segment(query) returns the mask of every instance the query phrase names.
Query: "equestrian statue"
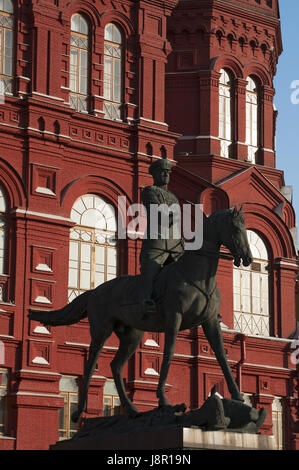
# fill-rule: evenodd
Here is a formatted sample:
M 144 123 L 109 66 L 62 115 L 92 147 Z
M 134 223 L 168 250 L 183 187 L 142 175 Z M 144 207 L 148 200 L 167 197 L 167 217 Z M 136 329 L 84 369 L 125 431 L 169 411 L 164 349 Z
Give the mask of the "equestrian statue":
M 129 416 L 138 416 L 138 411 L 126 394 L 122 374 L 125 364 L 136 350 L 142 339 L 144 332 L 160 332 L 165 334 L 163 357 L 157 390 L 159 410 L 170 406 L 165 393 L 165 386 L 170 365 L 174 354 L 176 341 L 179 331 L 201 326 L 223 372 L 231 397 L 234 401 L 243 402 L 242 396 L 234 379 L 225 353 L 219 319 L 220 293 L 216 283 L 216 278 L 220 249 L 222 245 L 228 248 L 237 267 L 242 261 L 244 266 L 249 266 L 253 260 L 247 236 L 243 211 L 235 208 L 215 212 L 203 220 L 203 242 L 201 248 L 183 251 L 183 244 L 179 238 L 167 245 L 164 240 L 157 243 L 146 242 L 142 248 L 141 257 L 141 274 L 136 276 L 124 275 L 106 282 L 91 290 L 84 292 L 63 308 L 53 311 L 32 311 L 28 316 L 44 325 L 60 326 L 74 324 L 87 317 L 89 321 L 91 339 L 88 358 L 85 365 L 83 386 L 77 409 L 72 416 L 72 420 L 76 422 L 85 410 L 89 384 L 100 353 L 107 339 L 113 332 L 119 337 L 119 347 L 111 363 L 111 369 L 121 403 L 126 410 Z M 149 188 L 144 191 L 144 200 L 150 201 L 154 199 L 168 203 L 175 199 L 166 189 L 170 167 L 167 161 L 151 166 L 155 188 Z M 153 309 L 143 308 L 147 302 L 152 304 Z M 145 310 L 153 312 L 145 315 Z

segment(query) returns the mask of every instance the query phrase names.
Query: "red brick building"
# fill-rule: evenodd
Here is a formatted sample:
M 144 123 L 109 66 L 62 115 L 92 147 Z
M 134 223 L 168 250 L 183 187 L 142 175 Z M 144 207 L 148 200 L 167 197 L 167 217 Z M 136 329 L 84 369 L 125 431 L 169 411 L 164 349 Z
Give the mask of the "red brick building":
M 299 449 L 298 376 L 291 336 L 296 327 L 295 290 L 297 269 L 296 252 L 296 227 L 290 188 L 285 185 L 283 171 L 275 168 L 275 121 L 273 78 L 282 48 L 278 0 L 104 0 L 67 2 L 63 0 L 0 0 L 1 53 L 0 158 L 1 263 L 0 342 L 0 449 L 46 449 L 60 438 L 70 437 L 75 430 L 70 421 L 70 411 L 76 403 L 89 343 L 89 327 L 86 320 L 68 327 L 46 328 L 27 318 L 29 309 L 58 309 L 79 293 L 119 274 L 139 273 L 138 256 L 141 240 L 116 240 L 118 197 L 125 196 L 128 205 L 139 201 L 140 189 L 152 181 L 147 169 L 153 159 L 166 157 L 176 162 L 171 181 L 171 190 L 184 202 L 202 203 L 206 214 L 237 204 L 243 204 L 254 261 L 251 268 L 234 268 L 230 255 L 223 250 L 219 264 L 218 279 L 222 297 L 221 311 L 225 344 L 230 364 L 247 401 L 257 407 L 266 406 L 269 412 L 261 432 L 275 435 L 278 448 Z M 180 333 L 168 379 L 168 395 L 172 403 L 185 402 L 191 408 L 200 407 L 215 382 L 222 396 L 228 393 L 215 358 L 200 329 Z M 140 411 L 157 405 L 155 393 L 163 349 L 163 335 L 146 333 L 139 348 L 125 369 L 126 389 Z M 105 345 L 90 387 L 86 417 L 117 411 L 118 402 L 109 365 L 117 347 L 117 339 L 113 336 Z

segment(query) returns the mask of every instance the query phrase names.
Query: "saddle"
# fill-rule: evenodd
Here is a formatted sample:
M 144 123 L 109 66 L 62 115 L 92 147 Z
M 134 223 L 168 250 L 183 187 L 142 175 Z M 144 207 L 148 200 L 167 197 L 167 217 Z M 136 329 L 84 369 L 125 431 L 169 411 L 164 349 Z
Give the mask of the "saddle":
M 140 274 L 135 276 L 130 276 L 127 283 L 126 287 L 123 291 L 123 295 L 120 304 L 121 309 L 139 312 L 141 304 L 140 299 L 141 284 L 142 280 Z M 163 291 L 164 293 L 163 284 L 164 284 L 162 281 L 157 290 L 157 280 L 161 275 L 164 269 L 163 267 L 162 269 L 154 281 L 154 287 L 152 297 L 157 307 L 160 304 L 163 298 Z

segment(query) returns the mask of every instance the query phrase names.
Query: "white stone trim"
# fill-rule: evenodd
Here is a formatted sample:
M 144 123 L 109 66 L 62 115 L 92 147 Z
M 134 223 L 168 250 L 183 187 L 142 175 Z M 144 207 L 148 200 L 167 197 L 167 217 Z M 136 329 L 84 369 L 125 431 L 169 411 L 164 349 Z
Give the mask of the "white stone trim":
M 22 391 L 20 392 L 12 393 L 12 395 L 27 396 L 36 396 L 45 397 L 60 398 L 64 398 L 60 395 L 54 394 L 41 393 L 33 392 L 28 392 Z
M 35 95 L 47 98 L 53 99 L 59 101 L 64 101 L 63 98 L 58 97 L 50 95 L 44 94 L 38 92 L 32 91 L 31 95 Z
M 45 374 L 50 375 L 59 376 L 61 377 L 62 375 L 60 373 L 43 371 L 36 370 L 22 369 L 21 368 L 20 372 L 30 373 L 41 374 Z
M 35 268 L 36 270 L 44 272 L 52 272 L 52 270 L 47 264 L 39 263 Z
M 276 264 L 286 266 L 294 267 L 298 268 L 298 264 L 294 263 L 292 259 L 290 262 L 283 260 L 278 260 L 273 263 Z
M 146 118 L 141 117 L 140 116 L 139 121 L 143 121 L 151 123 L 156 124 L 162 125 L 168 127 L 168 126 L 169 125 L 164 122 L 157 121 L 148 119 Z
M 45 213 L 38 212 L 27 210 L 17 208 L 12 210 L 11 213 L 17 213 L 27 215 L 32 215 L 40 217 L 44 217 L 50 219 L 68 222 L 72 222 L 73 221 L 69 218 L 63 217 L 58 215 Z
M 80 343 L 74 342 L 70 342 L 66 341 L 65 344 L 66 345 L 72 346 L 87 347 L 88 349 L 89 345 L 90 344 Z
M 149 346 L 156 347 L 160 347 L 159 344 L 154 340 L 149 338 L 145 341 L 144 345 Z
M 2 126 L 11 128 L 16 129 L 24 130 L 27 128 L 22 127 L 9 124 L 5 123 L 2 123 L 1 121 L 0 125 Z
M 147 368 L 144 372 L 144 374 L 154 376 L 159 376 L 159 374 L 155 369 L 151 368 Z
M 37 187 L 35 190 L 35 192 L 40 194 L 56 196 L 56 192 L 55 194 L 51 189 L 44 187 Z
M 31 78 L 20 75 L 21 76 L 17 76 L 16 78 L 20 78 L 24 80 L 27 80 L 29 83 L 31 80 Z M 29 46 L 28 44 L 24 44 L 24 45 Z
M 193 136 L 189 136 L 183 135 L 178 138 L 178 140 L 194 140 L 207 139 L 216 140 L 216 141 L 223 140 L 218 137 L 213 136 L 209 135 L 204 136 L 204 135 Z
M 47 329 L 46 327 L 42 326 L 36 326 L 33 332 L 35 333 L 42 334 L 50 334 L 50 333 Z
M 40 356 L 36 356 L 31 362 L 35 364 L 45 365 L 49 365 L 49 362 L 44 358 Z
M 47 297 L 43 296 L 38 296 L 33 300 L 36 302 L 48 304 L 51 304 L 51 302 Z
M 291 371 L 289 372 L 296 370 L 296 368 L 294 365 L 294 369 L 293 369 L 271 365 L 258 364 L 254 364 L 245 362 L 245 363 L 242 364 L 242 366 L 258 367 L 260 368 L 271 369 L 285 371 Z

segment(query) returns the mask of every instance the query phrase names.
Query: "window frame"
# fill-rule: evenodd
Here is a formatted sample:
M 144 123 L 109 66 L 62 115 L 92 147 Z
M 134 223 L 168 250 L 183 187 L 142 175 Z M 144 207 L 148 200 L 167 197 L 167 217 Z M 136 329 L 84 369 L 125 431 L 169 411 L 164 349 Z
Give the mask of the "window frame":
M 9 280 L 10 278 L 8 272 L 9 250 L 10 249 L 9 245 L 8 228 L 9 225 L 7 207 L 7 200 L 4 192 L 0 185 L 0 304 L 8 302 L 9 290 Z
M 220 70 L 219 89 L 219 124 L 218 122 L 220 145 L 220 156 L 227 158 L 231 158 L 231 149 L 233 141 L 234 113 L 233 115 L 233 101 L 234 97 L 233 93 L 232 76 L 231 72 L 225 68 Z M 224 111 L 223 113 L 221 112 L 222 106 Z M 221 120 L 221 116 L 223 116 L 223 120 Z
M 72 208 L 75 212 L 79 213 L 76 207 L 83 207 L 84 202 L 84 198 L 93 198 L 93 207 L 87 208 L 76 217 L 81 219 L 88 209 L 94 209 L 99 210 L 106 224 L 109 219 L 113 217 L 112 224 L 116 230 L 107 229 L 107 225 L 103 228 L 92 227 L 78 223 L 70 229 L 69 258 L 68 297 L 70 302 L 76 296 L 84 292 L 94 288 L 109 280 L 114 278 L 118 275 L 119 267 L 117 233 L 117 221 L 114 208 L 103 198 L 94 194 L 84 194 L 76 200 Z M 83 288 L 81 283 L 82 265 L 82 254 L 83 246 L 90 246 L 90 265 L 89 269 L 84 269 L 90 273 L 90 283 L 89 287 Z M 78 259 L 71 258 L 72 254 L 72 243 L 77 244 Z M 96 258 L 96 251 L 99 246 L 99 255 L 102 256 L 100 251 L 104 252 L 103 263 L 99 263 Z M 112 255 L 115 259 L 115 264 L 109 265 L 108 259 L 109 257 L 109 249 L 112 249 L 114 253 Z M 106 206 L 112 208 L 110 217 L 106 218 L 104 212 Z M 71 286 L 70 279 L 77 274 L 77 286 Z M 103 277 L 103 281 L 98 283 L 96 279 L 97 273 Z M 81 234 L 89 236 L 91 238 L 84 240 Z M 100 211 L 96 204 L 104 204 Z M 76 233 L 80 237 L 76 239 L 71 236 Z M 84 264 L 89 261 L 83 260 Z M 99 241 L 102 237 L 103 241 Z
M 114 121 L 123 121 L 124 88 L 124 36 L 123 29 L 118 25 L 113 22 L 110 22 L 105 25 L 104 32 L 104 49 L 103 56 L 104 60 L 103 81 L 103 106 L 104 118 Z M 115 84 L 114 79 L 114 67 L 116 63 L 119 64 L 119 84 L 118 89 L 119 97 L 119 101 L 115 100 L 114 88 Z M 112 40 L 106 37 L 106 32 L 111 25 L 112 27 Z M 111 64 L 110 69 L 111 73 L 107 73 L 106 64 L 109 57 Z M 120 38 L 119 42 L 113 40 L 114 31 L 116 31 Z M 109 97 L 106 96 L 106 90 L 109 89 Z M 111 50 L 111 54 L 106 53 L 109 47 Z M 119 57 L 117 57 L 116 49 L 119 49 Z M 107 75 L 110 78 L 107 80 Z
M 271 336 L 271 313 L 270 290 L 271 277 L 268 269 L 269 263 L 269 254 L 266 246 L 260 235 L 253 230 L 248 230 L 247 233 L 252 233 L 257 237 L 255 244 L 261 241 L 263 249 L 267 251 L 267 258 L 258 258 L 253 255 L 253 263 L 247 267 L 233 267 L 233 300 L 234 322 L 234 329 L 243 333 L 255 336 Z M 255 291 L 253 287 L 254 277 L 258 273 L 258 281 L 260 285 L 259 296 L 253 295 Z M 248 311 L 243 306 L 242 301 L 245 297 L 249 297 L 249 302 L 250 306 Z M 242 275 L 246 277 L 249 281 L 249 285 L 245 286 L 242 292 Z M 254 299 L 260 303 L 261 310 L 258 312 L 254 311 Z M 267 289 L 267 293 L 265 299 L 263 296 L 264 291 L 262 283 L 266 283 Z M 255 267 L 255 263 L 260 265 L 260 270 L 252 269 Z M 265 302 L 267 302 L 267 307 L 266 314 L 263 310 Z M 249 320 L 252 324 L 251 327 L 248 323 L 247 316 L 251 316 Z M 260 321 L 260 331 L 257 333 L 259 327 L 257 326 Z M 250 236 L 249 241 L 251 247 L 255 246 L 250 241 Z M 239 277 L 237 282 L 237 272 Z M 250 292 L 243 293 L 247 290 Z M 268 330 L 265 333 L 264 329 Z M 239 297 L 238 301 L 235 300 Z M 243 326 L 245 321 L 245 326 Z
M 12 1 L 9 0 L 11 7 L 11 11 L 5 10 L 5 3 L 7 0 L 0 0 L 0 4 L 3 3 L 3 9 L 0 9 L 0 23 L 4 22 L 4 18 L 11 18 L 11 25 L 9 28 L 7 25 L 3 24 L 0 25 L 0 58 L 1 56 L 0 65 L 0 97 L 5 95 L 12 96 L 14 95 L 15 70 L 16 66 L 15 61 L 15 26 L 16 22 L 15 13 L 15 7 Z M 10 56 L 10 62 L 11 73 L 6 73 L 5 68 L 6 66 L 5 59 Z M 10 39 L 12 45 L 8 46 L 6 44 L 6 32 L 10 32 L 11 39 Z M 8 56 L 6 55 L 6 49 L 10 49 L 12 55 Z
M 248 154 L 247 159 L 249 162 L 254 164 L 257 163 L 257 153 L 259 149 L 260 145 L 260 99 L 259 84 L 258 79 L 251 75 L 247 76 L 246 95 L 246 111 L 245 115 L 246 123 L 246 135 L 245 142 L 248 148 Z M 255 89 L 252 89 L 254 85 Z
M 276 446 L 276 450 L 283 450 L 285 447 L 285 428 L 284 424 L 285 424 L 284 408 L 283 397 L 274 397 L 272 404 L 271 410 L 272 424 L 272 433 L 274 437 Z M 277 407 L 278 403 L 280 408 L 281 409 L 272 409 Z
M 85 113 L 89 113 L 90 109 L 90 92 L 91 88 L 90 79 L 90 54 L 91 50 L 90 45 L 90 25 L 88 19 L 80 13 L 74 13 L 71 18 L 70 37 L 70 47 L 69 70 L 69 99 L 71 108 L 78 112 Z M 72 29 L 72 22 L 75 17 L 79 17 L 79 25 L 81 20 L 84 21 L 87 29 L 86 33 Z M 85 51 L 86 59 L 86 66 L 84 69 L 86 73 L 82 75 L 82 70 L 81 63 L 83 55 Z M 76 64 L 72 64 L 72 51 L 76 51 L 77 62 Z M 86 93 L 81 92 L 82 78 L 84 78 L 85 82 L 84 86 L 86 90 Z M 74 77 L 75 84 L 74 89 L 72 87 L 72 77 Z M 86 47 L 80 47 L 80 43 L 83 45 L 86 40 Z
M 110 395 L 105 395 L 107 394 L 103 395 L 103 417 L 113 416 L 121 414 L 121 404 L 120 399 L 118 396 Z M 105 411 L 105 407 L 108 407 L 107 411 L 109 407 L 109 412 L 108 413 Z M 107 403 L 104 402 L 107 401 Z
M 79 423 L 74 423 L 72 424 L 71 419 L 71 404 L 78 404 L 79 400 L 79 387 L 78 383 L 79 379 L 77 376 L 64 375 L 60 378 L 73 379 L 77 382 L 78 388 L 77 392 L 73 391 L 60 390 L 59 395 L 64 398 L 64 406 L 60 409 L 58 430 L 59 436 L 59 440 L 70 439 L 72 435 L 76 433 L 79 428 Z M 64 427 L 61 429 L 60 424 L 61 414 L 63 414 L 62 418 Z M 74 428 L 76 429 L 71 429 L 72 425 Z M 63 433 L 63 435 L 60 434 Z

